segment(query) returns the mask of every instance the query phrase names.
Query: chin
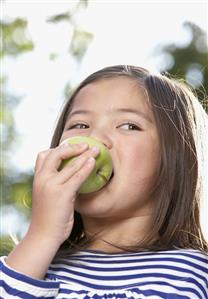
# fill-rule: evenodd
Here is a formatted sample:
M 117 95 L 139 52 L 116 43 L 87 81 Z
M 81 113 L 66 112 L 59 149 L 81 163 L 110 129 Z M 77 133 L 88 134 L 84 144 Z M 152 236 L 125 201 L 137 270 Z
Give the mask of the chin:
M 112 210 L 112 209 L 111 205 L 103 204 L 100 202 L 89 202 L 84 203 L 80 201 L 77 202 L 75 206 L 75 209 L 80 215 L 93 218 L 102 218 L 109 214 Z
M 100 190 L 89 194 L 79 194 L 75 202 L 75 210 L 81 214 L 82 215 L 100 217 L 98 216 L 103 217 L 103 215 L 107 215 L 112 209 L 113 202 L 112 197 L 112 192 L 110 192 L 110 185 L 109 185 L 107 186 L 106 186 Z

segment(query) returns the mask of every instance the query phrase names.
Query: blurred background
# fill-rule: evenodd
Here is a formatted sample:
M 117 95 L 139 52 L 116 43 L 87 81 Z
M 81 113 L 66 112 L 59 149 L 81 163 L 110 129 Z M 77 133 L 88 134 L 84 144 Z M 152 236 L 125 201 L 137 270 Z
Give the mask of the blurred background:
M 79 82 L 89 74 L 102 67 L 117 64 L 133 64 L 148 68 L 156 72 L 167 72 L 175 77 L 184 78 L 195 90 L 207 113 L 208 105 L 205 95 L 208 91 L 208 46 L 207 41 L 208 19 L 208 6 L 207 1 L 180 1 L 174 0 L 148 1 L 98 1 L 87 0 L 73 1 L 6 1 L 0 0 L 1 12 L 0 16 L 2 45 L 0 50 L 1 68 L 0 78 L 1 98 L 0 120 L 1 138 L 1 151 L 0 180 L 1 186 L 0 245 L 0 255 L 8 254 L 14 243 L 21 239 L 27 228 L 30 215 L 32 179 L 35 162 L 38 152 L 48 148 L 57 119 L 63 105 Z M 204 208 L 203 229 L 208 237 L 207 210 Z

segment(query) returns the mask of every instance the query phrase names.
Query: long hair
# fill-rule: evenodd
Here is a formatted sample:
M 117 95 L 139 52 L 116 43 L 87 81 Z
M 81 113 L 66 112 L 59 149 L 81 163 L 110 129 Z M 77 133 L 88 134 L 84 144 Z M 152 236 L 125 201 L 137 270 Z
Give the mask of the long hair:
M 124 248 L 135 251 L 148 250 L 158 250 L 178 248 L 186 248 L 199 249 L 206 252 L 208 249 L 208 245 L 203 236 L 200 223 L 200 205 L 202 197 L 202 181 L 201 168 L 202 162 L 201 158 L 202 142 L 200 138 L 203 131 L 203 123 L 207 121 L 207 116 L 194 94 L 181 80 L 171 79 L 164 75 L 156 75 L 141 67 L 122 65 L 118 65 L 102 69 L 90 75 L 80 84 L 71 97 L 66 103 L 57 123 L 51 144 L 51 148 L 56 147 L 59 143 L 65 124 L 74 100 L 79 91 L 85 86 L 91 83 L 102 79 L 106 80 L 121 76 L 125 76 L 137 82 L 139 88 L 142 86 L 145 90 L 154 115 L 159 136 L 161 149 L 161 162 L 159 174 L 157 178 L 154 190 L 154 195 L 156 199 L 156 207 L 153 222 L 153 229 L 143 242 L 139 242 L 133 247 Z M 84 233 L 84 229 L 81 215 L 75 211 L 75 219 L 72 231 L 67 240 L 61 245 L 59 253 L 65 250 L 67 251 L 79 249 L 81 243 L 85 247 L 91 240 L 85 240 Z M 157 240 L 153 237 L 158 235 Z

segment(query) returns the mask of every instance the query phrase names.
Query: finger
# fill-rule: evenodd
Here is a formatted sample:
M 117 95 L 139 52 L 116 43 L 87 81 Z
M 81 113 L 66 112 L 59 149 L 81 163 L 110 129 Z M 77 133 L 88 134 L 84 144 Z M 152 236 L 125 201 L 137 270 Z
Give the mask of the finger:
M 36 159 L 35 168 L 35 172 L 40 171 L 40 169 L 41 169 L 44 162 L 50 151 L 50 149 L 47 150 L 39 152 Z
M 95 166 L 96 162 L 94 157 L 89 157 L 85 162 L 83 166 L 81 167 L 79 171 L 78 171 L 72 176 L 70 180 L 67 181 L 64 185 L 65 188 L 69 190 L 75 195 L 77 194 L 81 186 L 84 182 L 89 176 L 93 170 Z
M 88 145 L 86 144 L 82 144 L 70 145 L 65 143 L 53 149 L 52 150 L 48 155 L 45 160 L 43 164 L 43 166 L 46 171 L 53 172 L 57 171 L 62 161 L 63 160 L 79 155 L 83 152 L 88 148 Z
M 56 178 L 56 182 L 59 184 L 63 184 L 67 181 L 77 172 L 84 166 L 87 160 L 91 157 L 95 158 L 99 153 L 99 149 L 95 147 L 92 148 L 82 154 L 71 162 L 64 166 L 64 167 L 59 173 Z

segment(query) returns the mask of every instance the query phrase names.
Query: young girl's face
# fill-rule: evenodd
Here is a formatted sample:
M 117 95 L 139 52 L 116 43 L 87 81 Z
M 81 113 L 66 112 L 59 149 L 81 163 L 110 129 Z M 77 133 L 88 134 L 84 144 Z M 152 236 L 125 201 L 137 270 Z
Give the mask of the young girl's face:
M 131 79 L 126 77 L 99 80 L 89 84 L 80 90 L 75 99 L 61 138 L 61 142 L 66 138 L 78 135 L 89 136 L 96 138 L 105 144 L 109 149 L 113 162 L 114 172 L 114 176 L 108 185 L 99 191 L 88 195 L 79 195 L 75 204 L 75 208 L 82 216 L 91 217 L 129 217 L 146 216 L 151 214 L 154 208 L 155 201 L 152 197 L 151 192 L 153 186 L 159 169 L 160 161 L 160 153 L 159 138 L 152 111 L 145 95 L 144 89 L 138 87 L 138 83 Z

